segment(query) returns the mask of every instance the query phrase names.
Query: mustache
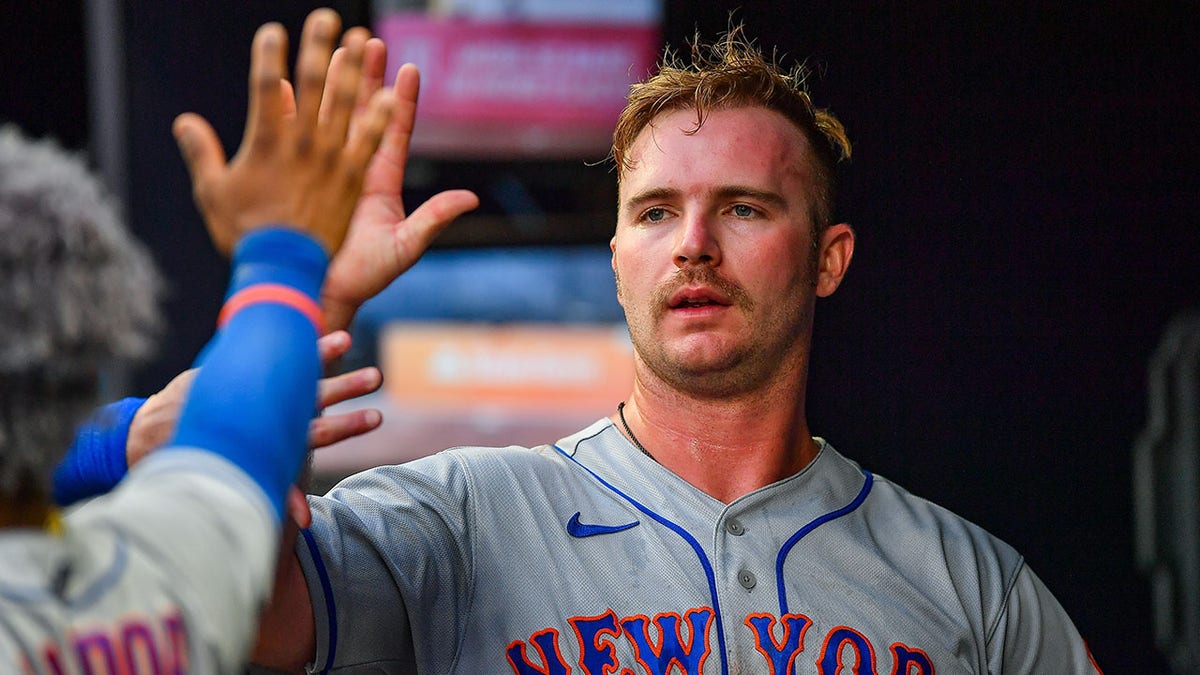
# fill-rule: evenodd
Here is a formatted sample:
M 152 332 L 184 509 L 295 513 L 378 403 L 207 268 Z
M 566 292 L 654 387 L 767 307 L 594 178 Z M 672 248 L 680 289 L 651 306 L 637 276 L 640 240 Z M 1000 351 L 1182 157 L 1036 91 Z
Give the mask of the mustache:
M 664 311 L 671 296 L 683 287 L 691 285 L 701 285 L 715 288 L 735 306 L 751 309 L 754 303 L 741 286 L 725 278 L 714 269 L 706 265 L 680 267 L 671 278 L 659 286 L 653 294 L 654 306 Z

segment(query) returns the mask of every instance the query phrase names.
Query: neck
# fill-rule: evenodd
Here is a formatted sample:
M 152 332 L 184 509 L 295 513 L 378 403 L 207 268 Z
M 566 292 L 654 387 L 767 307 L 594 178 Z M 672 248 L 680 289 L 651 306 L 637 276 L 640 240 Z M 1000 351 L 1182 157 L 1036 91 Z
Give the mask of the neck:
M 26 500 L 22 499 L 0 499 L 0 529 L 11 528 L 41 528 L 45 526 L 51 513 L 51 506 L 43 499 Z
M 800 386 L 784 391 L 776 388 L 730 398 L 714 399 L 698 398 L 664 388 L 647 387 L 636 381 L 634 389 L 624 408 L 625 420 L 635 438 L 655 460 L 709 495 L 726 503 L 798 472 L 816 457 L 818 446 L 811 437 L 804 415 L 804 387 Z M 618 415 L 614 414 L 614 421 L 625 433 Z

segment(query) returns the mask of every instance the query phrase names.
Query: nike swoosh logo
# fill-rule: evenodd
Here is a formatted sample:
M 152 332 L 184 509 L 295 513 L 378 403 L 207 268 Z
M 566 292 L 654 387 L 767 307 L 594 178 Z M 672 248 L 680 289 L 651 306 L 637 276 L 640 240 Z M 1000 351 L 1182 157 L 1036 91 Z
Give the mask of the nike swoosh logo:
M 587 524 L 580 522 L 580 513 L 576 512 L 568 521 L 566 525 L 567 532 L 571 537 L 582 538 L 607 534 L 611 534 L 627 530 L 640 524 L 640 521 L 633 521 L 625 524 L 615 525 Z

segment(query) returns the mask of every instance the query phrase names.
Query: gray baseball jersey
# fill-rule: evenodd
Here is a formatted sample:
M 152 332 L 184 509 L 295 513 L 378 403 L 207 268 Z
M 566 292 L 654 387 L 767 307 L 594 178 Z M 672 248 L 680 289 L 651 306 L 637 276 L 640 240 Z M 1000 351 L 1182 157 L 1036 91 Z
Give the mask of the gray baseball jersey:
M 1063 609 L 1015 551 L 980 528 L 863 470 L 822 441 L 819 456 L 799 474 L 722 504 L 637 451 L 606 418 L 552 446 L 536 448 L 455 448 L 405 465 L 376 468 L 348 478 L 323 498 L 311 498 L 315 521 L 298 545 L 317 619 L 316 672 L 526 674 L 863 673 L 1096 673 L 1083 641 Z
M 117 673 L 239 673 L 255 633 L 257 613 L 273 581 L 280 527 L 265 494 L 245 473 L 214 453 L 177 450 L 153 454 L 138 464 L 113 493 L 83 504 L 65 515 L 61 537 L 38 530 L 4 530 L 0 537 L 0 664 L 16 665 L 19 672 L 51 675 Z

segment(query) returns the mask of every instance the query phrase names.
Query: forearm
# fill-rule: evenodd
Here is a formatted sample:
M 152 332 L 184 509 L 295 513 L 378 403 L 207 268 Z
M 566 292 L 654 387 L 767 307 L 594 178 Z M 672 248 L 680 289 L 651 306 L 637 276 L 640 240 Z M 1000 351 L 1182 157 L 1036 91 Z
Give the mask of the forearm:
M 258 636 L 251 657 L 252 663 L 277 671 L 292 673 L 303 673 L 308 662 L 312 660 L 315 653 L 315 622 L 306 582 L 301 566 L 288 537 L 285 538 L 279 559 L 274 590 L 269 603 L 260 616 Z
M 227 458 L 248 473 L 268 496 L 281 517 L 284 497 L 305 458 L 307 426 L 315 408 L 320 365 L 316 345 L 319 330 L 314 321 L 327 258 L 316 241 L 295 232 L 279 229 L 250 234 L 238 246 L 227 303 L 221 315 L 227 319 L 206 350 L 171 446 L 201 448 Z

